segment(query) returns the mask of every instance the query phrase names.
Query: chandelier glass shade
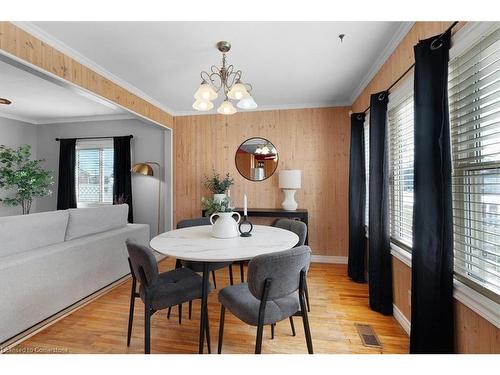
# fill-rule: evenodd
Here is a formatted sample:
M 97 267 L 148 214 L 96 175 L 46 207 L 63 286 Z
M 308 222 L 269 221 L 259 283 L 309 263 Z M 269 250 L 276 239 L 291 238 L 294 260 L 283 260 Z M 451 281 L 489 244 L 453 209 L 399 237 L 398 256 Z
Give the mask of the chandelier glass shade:
M 248 96 L 248 97 L 241 100 L 237 103 L 237 107 L 241 109 L 253 109 L 257 108 L 257 105 L 253 98 L 250 96 Z
M 193 103 L 192 107 L 197 110 L 200 111 L 206 111 L 211 109 L 215 106 L 214 105 L 211 101 L 207 100 L 197 100 Z
M 211 101 L 217 98 L 219 96 L 218 95 L 214 90 L 210 84 L 206 83 L 202 83 L 194 95 L 194 98 L 198 100 Z
M 222 54 L 222 66 L 218 67 L 214 65 L 211 67 L 209 72 L 203 70 L 200 74 L 202 81 L 194 96 L 196 100 L 193 104 L 193 108 L 199 111 L 206 111 L 212 109 L 215 105 L 211 102 L 219 97 L 218 92 L 224 96 L 224 100 L 217 109 L 217 113 L 228 115 L 236 113 L 236 109 L 231 101 L 232 100 L 237 102 L 237 107 L 241 109 L 254 109 L 258 107 L 250 93 L 252 86 L 247 83 L 243 83 L 241 79 L 242 75 L 241 70 L 236 70 L 233 65 L 226 65 L 226 53 L 230 51 L 231 46 L 229 42 L 223 41 L 217 43 L 217 48 Z
M 235 83 L 230 90 L 227 95 L 230 99 L 237 100 L 241 100 L 249 97 L 250 95 L 247 90 L 245 86 L 241 83 Z
M 218 113 L 226 115 L 230 115 L 236 113 L 236 110 L 232 103 L 228 100 L 224 100 L 217 110 Z

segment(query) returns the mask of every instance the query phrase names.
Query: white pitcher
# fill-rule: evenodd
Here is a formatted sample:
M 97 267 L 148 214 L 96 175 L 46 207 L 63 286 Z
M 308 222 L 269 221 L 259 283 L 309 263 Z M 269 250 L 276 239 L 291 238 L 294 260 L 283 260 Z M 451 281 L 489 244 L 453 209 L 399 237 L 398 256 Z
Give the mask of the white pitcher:
M 239 236 L 238 224 L 241 218 L 240 214 L 237 212 L 218 212 L 220 213 L 215 213 L 210 216 L 210 221 L 212 225 L 211 236 L 218 238 L 233 238 Z M 214 223 L 213 218 L 217 216 L 219 217 Z M 232 216 L 237 215 L 237 220 Z

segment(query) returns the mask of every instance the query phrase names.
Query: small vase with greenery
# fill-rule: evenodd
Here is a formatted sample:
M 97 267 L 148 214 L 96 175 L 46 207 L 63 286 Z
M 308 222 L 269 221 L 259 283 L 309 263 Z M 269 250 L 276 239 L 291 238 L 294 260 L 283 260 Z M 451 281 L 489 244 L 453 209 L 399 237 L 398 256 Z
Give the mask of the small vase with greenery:
M 205 210 L 205 216 L 209 217 L 210 216 L 215 213 L 217 213 L 232 212 L 232 208 L 230 206 L 230 202 L 228 198 L 227 197 L 223 199 L 219 202 L 212 198 L 207 198 L 203 197 L 201 201 L 203 210 Z
M 0 199 L 5 206 L 22 206 L 22 214 L 29 214 L 32 204 L 34 198 L 47 196 L 51 194 L 50 186 L 53 184 L 53 177 L 51 172 L 44 170 L 41 166 L 42 160 L 31 160 L 31 146 L 25 145 L 13 149 L 0 144 L 0 188 L 6 192 L 7 196 Z
M 205 180 L 204 183 L 205 187 L 209 190 L 214 194 L 225 194 L 230 187 L 230 186 L 234 184 L 234 179 L 230 177 L 228 172 L 222 180 L 219 173 L 214 170 L 213 171 L 211 176 L 205 176 Z

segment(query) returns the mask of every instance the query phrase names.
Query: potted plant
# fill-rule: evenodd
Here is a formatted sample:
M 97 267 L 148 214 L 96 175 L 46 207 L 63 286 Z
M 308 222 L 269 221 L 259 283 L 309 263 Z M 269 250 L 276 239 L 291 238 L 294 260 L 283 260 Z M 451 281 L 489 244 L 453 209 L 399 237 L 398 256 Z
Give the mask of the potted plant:
M 222 202 L 222 200 L 226 198 L 226 194 L 230 186 L 234 184 L 234 179 L 230 177 L 228 172 L 222 180 L 220 174 L 214 170 L 213 171 L 211 176 L 205 176 L 205 180 L 204 183 L 205 187 L 213 193 L 213 197 L 215 202 Z
M 209 217 L 215 213 L 219 213 L 232 212 L 230 205 L 229 198 L 225 197 L 219 201 L 212 198 L 207 198 L 203 197 L 201 201 L 203 210 L 205 210 L 205 216 Z
M 14 195 L 0 198 L 0 202 L 7 206 L 16 206 L 20 205 L 22 208 L 22 214 L 29 214 L 32 204 L 34 198 L 47 196 L 51 194 L 50 186 L 53 184 L 53 177 L 51 172 L 44 170 L 41 166 L 42 160 L 31 160 L 31 147 L 28 145 L 21 146 L 16 149 L 9 148 L 0 144 L 0 188 Z

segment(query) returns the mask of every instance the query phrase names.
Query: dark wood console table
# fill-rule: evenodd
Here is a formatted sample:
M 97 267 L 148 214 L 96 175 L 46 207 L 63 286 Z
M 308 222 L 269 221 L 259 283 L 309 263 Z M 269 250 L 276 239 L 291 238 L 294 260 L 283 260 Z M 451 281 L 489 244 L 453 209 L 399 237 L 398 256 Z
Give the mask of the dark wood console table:
M 299 220 L 303 222 L 308 226 L 308 213 L 307 209 L 298 209 L 295 211 L 287 211 L 282 209 L 272 208 L 248 208 L 247 211 L 249 217 L 265 217 L 286 218 L 295 219 Z M 240 215 L 243 215 L 243 208 L 235 208 L 234 211 L 240 213 Z M 308 245 L 308 234 L 306 237 L 305 244 Z M 205 216 L 205 210 L 202 211 L 202 216 Z

